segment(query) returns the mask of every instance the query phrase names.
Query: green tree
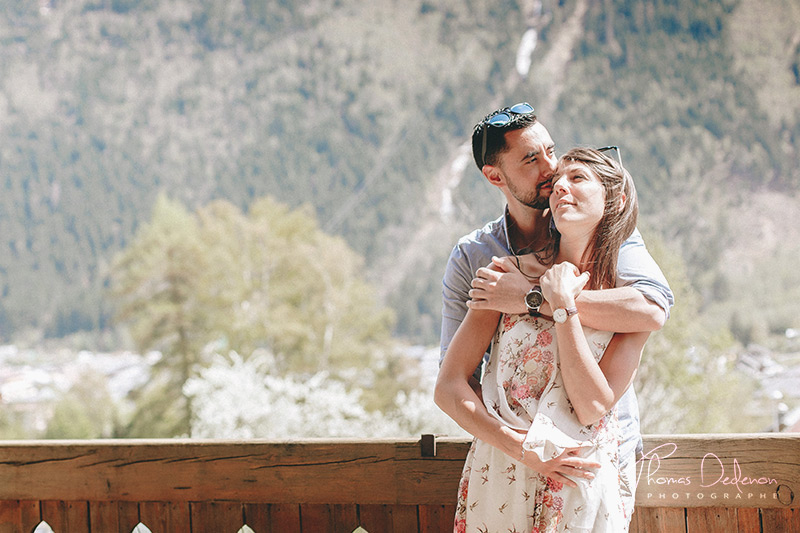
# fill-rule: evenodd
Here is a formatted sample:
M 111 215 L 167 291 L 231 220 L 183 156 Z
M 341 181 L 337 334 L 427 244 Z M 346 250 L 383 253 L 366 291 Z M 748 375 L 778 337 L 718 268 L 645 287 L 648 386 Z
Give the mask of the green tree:
M 191 403 L 182 391 L 186 381 L 205 366 L 208 353 L 234 351 L 246 357 L 262 348 L 276 355 L 275 374 L 316 372 L 323 369 L 342 379 L 386 385 L 371 403 L 378 408 L 392 399 L 403 383 L 386 379 L 398 360 L 391 343 L 392 313 L 377 302 L 374 289 L 363 281 L 363 260 L 340 239 L 321 232 L 309 208 L 293 210 L 268 198 L 256 200 L 246 214 L 227 201 L 216 201 L 191 213 L 177 203 L 162 197 L 156 202 L 151 223 L 141 229 L 132 243 L 116 260 L 112 270 L 113 292 L 119 303 L 118 319 L 128 325 L 140 351 L 157 350 L 162 354 L 148 387 L 138 392 L 136 413 L 127 430 L 131 436 L 190 435 Z
M 106 377 L 99 373 L 90 371 L 85 373 L 71 388 L 58 399 L 54 406 L 54 411 L 42 438 L 51 439 L 88 439 L 107 438 L 115 436 L 117 417 L 117 407 L 109 391 Z
M 112 268 L 113 293 L 118 303 L 118 320 L 128 324 L 138 349 L 143 352 L 158 350 L 162 355 L 152 370 L 157 374 L 139 399 L 139 407 L 128 430 L 131 435 L 167 436 L 189 434 L 192 414 L 190 402 L 182 393 L 182 386 L 191 375 L 192 368 L 201 362 L 202 349 L 208 341 L 208 316 L 203 307 L 198 286 L 206 274 L 206 260 L 196 218 L 178 203 L 160 195 L 154 207 L 152 221 L 140 229 L 131 245 L 117 257 Z
M 321 368 L 332 369 L 367 365 L 375 350 L 387 346 L 394 315 L 376 302 L 373 288 L 363 281 L 363 261 L 341 238 L 328 235 L 319 229 L 310 208 L 291 209 L 269 198 L 254 201 L 246 215 L 228 202 L 218 201 L 198 210 L 199 234 L 206 254 L 204 280 L 198 284 L 198 297 L 208 311 L 209 328 L 224 347 L 245 355 L 263 347 L 277 356 L 282 371 L 307 372 Z
M 670 252 L 660 239 L 648 234 L 647 242 L 649 250 L 668 278 L 676 300 L 669 319 L 662 330 L 652 335 L 646 346 L 635 384 L 639 402 L 643 433 L 704 433 L 752 431 L 754 421 L 743 415 L 742 400 L 753 396 L 754 385 L 748 377 L 735 368 L 736 354 L 732 335 L 726 328 L 714 326 L 702 319 L 699 312 L 700 299 L 691 286 L 686 269 L 679 255 Z

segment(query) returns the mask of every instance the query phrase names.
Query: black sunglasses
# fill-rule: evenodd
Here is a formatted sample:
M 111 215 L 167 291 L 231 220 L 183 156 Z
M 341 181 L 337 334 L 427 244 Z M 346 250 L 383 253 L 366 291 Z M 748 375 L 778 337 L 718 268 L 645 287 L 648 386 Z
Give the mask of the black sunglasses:
M 622 166 L 623 166 L 621 157 L 621 153 L 619 147 L 617 146 L 605 146 L 607 147 L 598 148 L 597 151 L 602 152 L 612 150 L 616 151 L 617 159 L 621 167 Z
M 506 108 L 499 110 L 492 114 L 482 121 L 483 132 L 482 141 L 481 161 L 485 166 L 485 159 L 487 147 L 487 131 L 489 126 L 499 127 L 503 127 L 507 125 L 513 120 L 516 115 L 525 115 L 534 112 L 534 108 L 526 102 L 522 102 Z

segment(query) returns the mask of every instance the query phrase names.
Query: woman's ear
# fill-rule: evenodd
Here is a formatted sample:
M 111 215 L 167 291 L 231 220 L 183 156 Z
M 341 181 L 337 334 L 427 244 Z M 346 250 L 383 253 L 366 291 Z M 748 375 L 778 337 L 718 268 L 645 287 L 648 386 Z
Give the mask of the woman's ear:
M 625 207 L 627 198 L 626 194 L 624 192 L 620 194 L 619 207 L 619 212 L 623 211 Z

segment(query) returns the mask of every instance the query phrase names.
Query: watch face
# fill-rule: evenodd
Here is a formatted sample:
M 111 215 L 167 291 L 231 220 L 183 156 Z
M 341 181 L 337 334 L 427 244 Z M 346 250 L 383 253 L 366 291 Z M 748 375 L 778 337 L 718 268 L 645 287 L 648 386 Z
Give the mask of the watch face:
M 542 293 L 537 289 L 533 289 L 527 293 L 525 298 L 528 308 L 531 309 L 538 310 L 544 301 Z
M 568 308 L 558 308 L 553 311 L 553 318 L 555 322 L 559 323 L 563 323 L 571 316 L 578 314 L 578 311 L 576 307 L 573 306 Z

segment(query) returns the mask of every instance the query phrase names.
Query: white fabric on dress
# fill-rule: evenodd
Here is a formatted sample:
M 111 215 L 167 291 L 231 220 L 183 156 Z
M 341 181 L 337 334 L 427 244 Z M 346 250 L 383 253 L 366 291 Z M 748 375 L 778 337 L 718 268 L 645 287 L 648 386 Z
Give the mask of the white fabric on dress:
M 615 409 L 591 426 L 581 426 L 567 397 L 559 367 L 554 323 L 549 319 L 524 315 L 503 315 L 498 328 L 492 352 L 482 380 L 483 400 L 489 412 L 510 427 L 526 433 L 524 444 L 527 453 L 535 453 L 544 461 L 557 457 L 567 448 L 581 448 L 579 455 L 602 464 L 592 481 L 574 477 L 579 488 L 572 488 L 548 479 L 489 445 L 477 439 L 472 444 L 461 479 L 455 525 L 455 532 L 573 532 L 618 533 L 627 531 L 630 510 L 625 509 L 620 490 L 619 463 L 619 427 Z M 596 360 L 600 360 L 613 334 L 584 327 L 584 333 Z

